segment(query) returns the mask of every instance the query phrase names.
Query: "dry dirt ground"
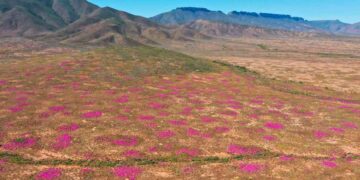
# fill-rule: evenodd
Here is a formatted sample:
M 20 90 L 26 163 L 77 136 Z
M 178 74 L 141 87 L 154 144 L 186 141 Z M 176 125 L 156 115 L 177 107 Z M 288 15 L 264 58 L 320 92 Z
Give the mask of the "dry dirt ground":
M 164 47 L 180 51 L 195 56 L 216 60 L 220 60 L 243 66 L 269 77 L 285 80 L 304 82 L 321 87 L 324 87 L 339 91 L 356 92 L 360 92 L 360 38 L 346 38 L 342 37 L 334 38 L 313 38 L 278 38 L 274 39 L 268 38 L 243 38 L 200 40 L 178 43 L 180 42 L 166 42 Z

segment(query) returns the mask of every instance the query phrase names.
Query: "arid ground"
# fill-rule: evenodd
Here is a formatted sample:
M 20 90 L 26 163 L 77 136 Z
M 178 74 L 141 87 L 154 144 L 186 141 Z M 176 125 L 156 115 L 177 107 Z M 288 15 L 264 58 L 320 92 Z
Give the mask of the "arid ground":
M 247 67 L 249 69 L 260 73 L 268 77 L 279 79 L 308 83 L 320 87 L 327 88 L 338 91 L 355 92 L 360 93 L 360 38 L 349 38 L 339 37 L 335 38 L 323 37 L 285 38 L 245 38 L 229 38 L 206 40 L 199 40 L 185 43 L 186 46 L 178 42 L 166 42 L 165 48 L 176 50 L 198 57 L 204 57 L 209 59 L 225 61 L 234 64 Z
M 188 42 L 186 48 L 181 48 L 179 43 L 167 44 L 169 48 L 212 60 L 192 57 L 174 52 L 146 46 L 127 47 L 77 48 L 52 46 L 30 41 L 1 43 L 0 68 L 0 177 L 4 179 L 213 179 L 336 179 L 358 179 L 360 175 L 360 96 L 359 91 L 360 47 L 359 40 L 347 39 L 334 40 L 324 39 L 304 40 L 296 39 L 287 41 L 266 39 L 256 41 L 248 39 L 236 39 L 224 41 L 198 42 Z

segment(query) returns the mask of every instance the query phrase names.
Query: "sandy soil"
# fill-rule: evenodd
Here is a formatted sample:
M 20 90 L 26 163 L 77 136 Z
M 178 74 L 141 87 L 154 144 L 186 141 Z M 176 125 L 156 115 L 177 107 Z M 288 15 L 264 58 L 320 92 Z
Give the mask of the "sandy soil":
M 167 42 L 165 47 L 169 49 L 180 51 L 194 56 L 207 58 L 209 59 L 226 61 L 238 65 L 243 66 L 267 76 L 284 80 L 289 80 L 308 83 L 314 85 L 339 91 L 356 92 L 360 92 L 360 39 L 352 38 L 311 38 L 277 39 L 245 38 L 219 39 L 208 41 L 198 41 L 184 43 L 174 42 Z

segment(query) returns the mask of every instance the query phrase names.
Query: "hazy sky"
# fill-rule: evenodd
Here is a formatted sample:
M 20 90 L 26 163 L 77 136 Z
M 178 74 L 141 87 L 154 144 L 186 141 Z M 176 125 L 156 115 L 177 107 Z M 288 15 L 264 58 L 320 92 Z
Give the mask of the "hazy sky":
M 146 17 L 150 17 L 173 9 L 177 7 L 204 7 L 213 10 L 220 10 L 226 13 L 233 10 L 241 11 L 262 12 L 284 14 L 289 14 L 293 16 L 299 16 L 309 20 L 333 20 L 337 19 L 349 23 L 360 22 L 360 0 L 88 0 L 102 7 L 108 6 L 134 14 Z

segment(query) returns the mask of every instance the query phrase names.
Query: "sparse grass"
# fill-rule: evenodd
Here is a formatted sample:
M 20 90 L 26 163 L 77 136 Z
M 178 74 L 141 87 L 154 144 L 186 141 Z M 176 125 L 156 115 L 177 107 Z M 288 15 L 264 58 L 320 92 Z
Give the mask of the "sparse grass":
M 360 56 L 357 56 L 352 54 L 348 54 L 332 53 L 314 53 L 316 54 L 323 57 L 338 58 L 360 58 Z
M 171 156 L 158 158 L 138 159 L 116 160 L 109 160 L 105 161 L 101 160 L 84 160 L 62 159 L 52 159 L 36 160 L 25 158 L 20 155 L 6 152 L 0 152 L 0 158 L 6 160 L 11 163 L 22 165 L 37 165 L 42 166 L 46 165 L 51 166 L 61 166 L 59 165 L 68 166 L 93 167 L 101 168 L 102 167 L 114 167 L 124 165 L 130 166 L 134 166 L 155 165 L 161 163 L 180 163 L 193 162 L 202 164 L 221 163 L 229 163 L 234 160 L 245 160 L 268 159 L 277 158 L 281 155 L 267 151 L 253 155 L 239 155 L 227 157 L 223 157 L 209 156 L 210 157 L 203 156 L 191 158 L 184 156 Z M 325 160 L 331 158 L 329 157 L 306 156 L 302 156 L 288 155 L 291 157 L 299 159 L 314 160 Z M 338 159 L 344 159 L 351 158 L 355 160 L 360 158 L 360 155 L 349 154 Z
M 261 44 L 259 44 L 256 46 L 263 50 L 268 50 L 269 49 L 267 45 Z
M 254 71 L 249 70 L 245 67 L 231 64 L 223 61 L 212 61 L 215 63 L 220 65 L 224 67 L 230 68 L 232 70 L 236 72 L 243 73 L 248 73 L 256 75 L 258 75 L 258 73 Z
M 106 54 L 116 55 L 115 57 L 111 57 L 111 59 L 117 59 L 126 62 L 126 66 L 136 66 L 132 71 L 133 76 L 142 76 L 142 77 L 154 75 L 178 74 L 182 74 L 192 72 L 199 72 L 203 73 L 208 72 L 214 72 L 218 70 L 218 67 L 210 62 L 198 58 L 194 58 L 183 54 L 162 49 L 147 46 L 125 47 L 121 47 L 115 46 L 111 48 L 101 49 L 97 51 L 101 56 L 103 54 L 106 58 Z

